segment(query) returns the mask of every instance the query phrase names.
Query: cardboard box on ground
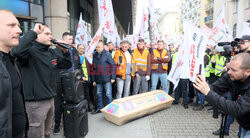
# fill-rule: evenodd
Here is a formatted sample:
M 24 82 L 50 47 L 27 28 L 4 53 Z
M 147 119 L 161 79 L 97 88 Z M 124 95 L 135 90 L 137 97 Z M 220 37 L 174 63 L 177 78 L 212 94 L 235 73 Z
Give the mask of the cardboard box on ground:
M 114 100 L 114 101 L 106 106 L 102 109 L 101 110 L 104 115 L 104 116 L 108 121 L 113 122 L 113 123 L 118 125 L 122 125 L 132 120 L 136 119 L 145 115 L 151 114 L 153 113 L 167 108 L 170 107 L 174 99 L 165 92 L 161 90 L 154 90 L 156 91 L 152 91 L 140 94 L 127 97 Z

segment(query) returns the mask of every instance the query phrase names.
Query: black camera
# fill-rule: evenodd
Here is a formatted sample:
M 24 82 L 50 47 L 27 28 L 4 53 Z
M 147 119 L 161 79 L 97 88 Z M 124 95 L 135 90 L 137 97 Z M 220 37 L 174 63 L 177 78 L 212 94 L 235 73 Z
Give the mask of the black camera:
M 237 41 L 233 41 L 231 42 L 220 42 L 219 41 L 218 46 L 226 46 L 227 45 L 228 46 L 229 45 L 233 47 L 235 47 L 239 45 L 239 42 Z

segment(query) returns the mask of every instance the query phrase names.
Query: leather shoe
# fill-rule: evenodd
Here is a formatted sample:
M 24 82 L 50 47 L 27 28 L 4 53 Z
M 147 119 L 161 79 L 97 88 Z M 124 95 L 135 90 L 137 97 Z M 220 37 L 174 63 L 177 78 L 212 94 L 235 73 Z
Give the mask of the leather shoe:
M 97 114 L 102 112 L 98 109 L 94 111 L 90 114 Z
M 215 131 L 214 130 L 213 135 L 220 135 L 221 131 L 220 133 L 221 130 L 219 129 Z M 224 132 L 225 137 L 226 136 L 229 136 L 229 132 Z
M 92 112 L 92 111 L 90 107 L 88 107 L 88 112 Z
M 199 111 L 205 108 L 203 106 L 199 104 L 200 105 L 198 105 L 194 107 L 193 108 L 194 111 Z
M 184 104 L 184 109 L 188 109 L 188 105 L 186 104 Z
M 176 101 L 172 102 L 172 105 L 177 105 L 178 103 L 179 102 L 174 102 Z

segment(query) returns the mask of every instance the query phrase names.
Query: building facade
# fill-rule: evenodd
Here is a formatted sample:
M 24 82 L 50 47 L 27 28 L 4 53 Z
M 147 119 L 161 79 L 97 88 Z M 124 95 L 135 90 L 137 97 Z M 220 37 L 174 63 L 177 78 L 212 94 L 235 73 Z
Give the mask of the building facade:
M 62 32 L 70 32 L 75 35 L 79 19 L 80 13 L 82 13 L 82 17 L 89 32 L 92 36 L 94 35 L 99 26 L 98 8 L 97 4 L 97 0 L 0 0 L 0 9 L 7 9 L 13 12 L 19 21 L 22 29 L 24 33 L 33 27 L 36 22 L 41 22 L 47 24 L 50 28 L 52 32 L 54 38 L 61 39 Z M 115 15 L 115 21 L 117 26 L 118 32 L 121 38 L 127 33 L 126 29 L 128 29 L 128 22 L 132 22 L 132 12 L 131 5 L 130 1 L 121 0 L 120 3 L 112 1 Z M 130 11 L 126 16 L 118 14 L 123 12 Z M 117 14 L 123 17 L 116 17 Z
M 216 17 L 218 16 L 220 8 L 224 5 L 225 11 L 225 18 L 228 25 L 230 29 L 233 33 L 233 38 L 239 35 L 241 35 L 240 34 L 242 30 L 242 26 L 243 22 L 250 20 L 250 0 L 214 0 L 214 8 L 213 6 L 214 11 L 213 16 Z M 216 19 L 212 22 L 215 23 Z
M 201 9 L 202 1 L 200 0 L 181 0 L 180 3 L 180 18 L 183 23 L 183 20 L 188 20 L 192 21 L 193 24 L 199 26 L 202 24 L 201 17 Z

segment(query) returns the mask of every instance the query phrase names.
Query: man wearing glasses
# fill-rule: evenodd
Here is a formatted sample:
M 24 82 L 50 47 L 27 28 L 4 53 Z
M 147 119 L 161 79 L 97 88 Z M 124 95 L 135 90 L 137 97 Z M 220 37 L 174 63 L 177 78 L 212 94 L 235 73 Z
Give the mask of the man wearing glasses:
M 250 53 L 250 35 L 243 35 L 242 37 L 234 39 L 236 40 L 234 41 L 238 41 L 240 49 L 240 52 L 246 53 L 244 52 Z

